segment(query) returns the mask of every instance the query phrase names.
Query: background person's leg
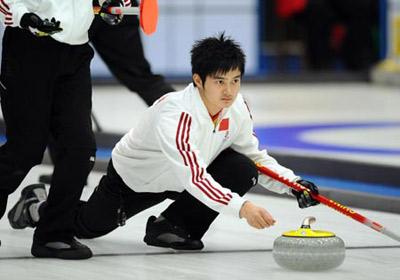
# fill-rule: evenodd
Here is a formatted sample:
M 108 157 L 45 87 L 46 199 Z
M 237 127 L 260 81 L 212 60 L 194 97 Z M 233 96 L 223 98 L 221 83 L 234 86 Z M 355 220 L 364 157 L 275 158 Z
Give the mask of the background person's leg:
M 373 29 L 377 26 L 378 13 L 379 9 L 378 6 L 379 2 L 374 0 L 354 0 L 350 1 L 342 0 L 331 1 L 331 5 L 335 8 L 346 28 L 346 33 L 342 47 L 342 51 L 344 63 L 347 69 L 354 70 L 367 70 L 373 63 L 377 61 L 377 53 L 374 49 Z
M 68 46 L 64 45 L 63 54 L 60 66 L 57 86 L 54 90 L 54 97 L 52 111 L 51 133 L 55 140 L 56 156 L 56 164 L 47 203 L 35 232 L 35 240 L 39 243 L 54 241 L 70 242 L 73 238 L 73 228 L 75 211 L 88 175 L 94 164 L 96 147 L 91 125 L 91 94 L 90 61 L 93 56 L 93 51 L 89 45 L 79 46 Z
M 330 44 L 330 35 L 332 26 L 337 17 L 334 10 L 330 4 L 330 0 L 309 0 L 306 8 L 301 17 L 306 31 L 306 51 L 309 67 L 313 70 L 322 70 L 331 68 L 333 61 L 333 53 Z
M 96 17 L 89 32 L 90 40 L 94 47 L 115 77 L 130 90 L 135 92 L 150 106 L 160 97 L 165 94 L 175 90 L 165 80 L 163 76 L 154 74 L 151 70 L 151 66 L 144 56 L 144 52 L 139 30 L 139 22 L 136 16 L 125 16 L 120 24 L 113 26 L 109 25 L 100 18 Z
M 41 163 L 48 137 L 53 84 L 55 74 L 53 62 L 58 58 L 58 53 L 49 49 L 52 39 L 46 38 L 39 40 L 28 31 L 16 28 L 6 28 L 3 39 L 2 66 L 0 79 L 2 84 L 0 88 L 2 112 L 6 126 L 6 135 L 7 141 L 0 149 L 0 217 L 2 217 L 6 208 L 7 196 L 16 190 L 31 168 L 36 165 Z

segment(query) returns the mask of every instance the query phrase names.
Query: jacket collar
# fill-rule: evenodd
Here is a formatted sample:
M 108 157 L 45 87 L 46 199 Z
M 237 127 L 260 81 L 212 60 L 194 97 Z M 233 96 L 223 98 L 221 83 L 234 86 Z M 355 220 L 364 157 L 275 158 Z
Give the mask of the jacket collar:
M 199 89 L 192 84 L 194 83 L 190 83 L 187 88 L 189 91 L 192 97 L 193 102 L 192 103 L 192 107 L 201 117 L 205 119 L 209 119 L 211 123 L 213 121 L 212 120 L 208 111 L 200 95 Z M 229 110 L 229 108 L 224 108 L 220 113 L 217 122 L 218 124 L 220 121 L 226 114 Z

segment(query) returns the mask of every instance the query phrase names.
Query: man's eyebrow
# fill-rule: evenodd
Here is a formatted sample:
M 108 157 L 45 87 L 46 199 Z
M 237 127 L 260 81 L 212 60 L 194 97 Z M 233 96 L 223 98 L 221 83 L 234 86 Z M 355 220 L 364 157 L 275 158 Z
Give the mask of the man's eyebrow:
M 220 76 L 214 76 L 211 78 L 216 79 L 228 79 L 226 77 Z M 232 78 L 234 78 L 234 79 L 242 77 L 240 76 L 242 75 L 238 75 Z
M 221 76 L 214 76 L 211 78 L 216 79 L 225 79 L 225 77 Z

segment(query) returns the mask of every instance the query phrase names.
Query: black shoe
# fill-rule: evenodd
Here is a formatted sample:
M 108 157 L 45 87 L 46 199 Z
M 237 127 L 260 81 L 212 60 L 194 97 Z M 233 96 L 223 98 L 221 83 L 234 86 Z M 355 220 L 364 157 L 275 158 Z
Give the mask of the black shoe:
M 191 239 L 190 235 L 183 229 L 177 226 L 172 225 L 169 221 L 165 219 L 161 221 L 156 221 L 157 218 L 154 216 L 150 216 L 147 222 L 146 229 L 146 234 L 144 238 L 144 242 L 148 245 L 153 246 L 170 248 L 178 250 L 201 250 L 204 246 L 201 240 Z
M 37 223 L 32 218 L 29 212 L 29 206 L 33 204 L 33 203 L 37 203 L 41 201 L 46 201 L 47 197 L 45 185 L 41 184 L 34 184 L 26 187 L 21 191 L 21 196 L 17 203 L 16 203 L 8 213 L 8 219 L 10 224 L 12 228 L 17 229 L 22 229 L 28 227 L 35 227 Z
M 31 248 L 31 252 L 33 256 L 40 258 L 55 258 L 71 260 L 87 259 L 93 256 L 92 252 L 89 247 L 86 246 L 74 239 L 70 242 L 50 242 L 42 244 L 34 240 Z

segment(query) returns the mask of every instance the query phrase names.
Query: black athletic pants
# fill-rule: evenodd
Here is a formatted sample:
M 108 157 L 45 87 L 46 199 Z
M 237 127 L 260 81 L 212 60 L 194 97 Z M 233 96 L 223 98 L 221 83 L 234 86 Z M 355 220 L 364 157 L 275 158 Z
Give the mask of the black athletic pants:
M 124 85 L 132 91 L 137 92 L 140 97 L 150 106 L 160 97 L 166 93 L 174 91 L 174 89 L 166 82 L 162 76 L 153 74 L 149 63 L 144 56 L 144 52 L 140 36 L 138 17 L 130 16 L 125 16 L 120 24 L 113 26 L 108 24 L 98 16 L 96 16 L 89 31 L 89 38 L 94 47 L 115 77 Z
M 124 183 L 113 167 L 111 160 L 108 167 L 107 174 L 103 176 L 97 188 L 87 202 L 82 203 L 77 215 L 75 224 L 76 236 L 83 238 L 95 238 L 106 234 L 112 231 L 118 227 L 119 219 L 118 210 L 123 208 L 128 219 L 142 211 L 159 203 L 168 198 L 176 200 L 161 214 L 172 223 L 180 226 L 187 230 L 194 239 L 201 239 L 217 216 L 219 214 L 208 207 L 185 191 L 181 193 L 174 192 L 152 193 L 141 193 L 135 192 L 127 186 Z M 230 189 L 242 196 L 249 191 L 249 189 L 255 185 L 258 177 L 258 172 L 253 162 L 245 156 L 230 149 L 227 149 L 218 156 L 210 165 L 207 170 L 212 177 L 223 186 Z
M 6 129 L 7 142 L 0 149 L 0 218 L 4 214 L 8 195 L 16 190 L 31 168 L 41 162 L 50 134 L 54 140 L 57 158 L 46 209 L 35 232 L 35 238 L 38 242 L 59 241 L 70 241 L 73 236 L 73 223 L 76 209 L 85 182 L 93 164 L 96 149 L 91 124 L 91 94 L 90 63 L 94 52 L 88 44 L 74 46 L 58 42 L 50 37 L 36 37 L 26 30 L 7 27 L 4 33 L 1 74 L 1 103 Z

